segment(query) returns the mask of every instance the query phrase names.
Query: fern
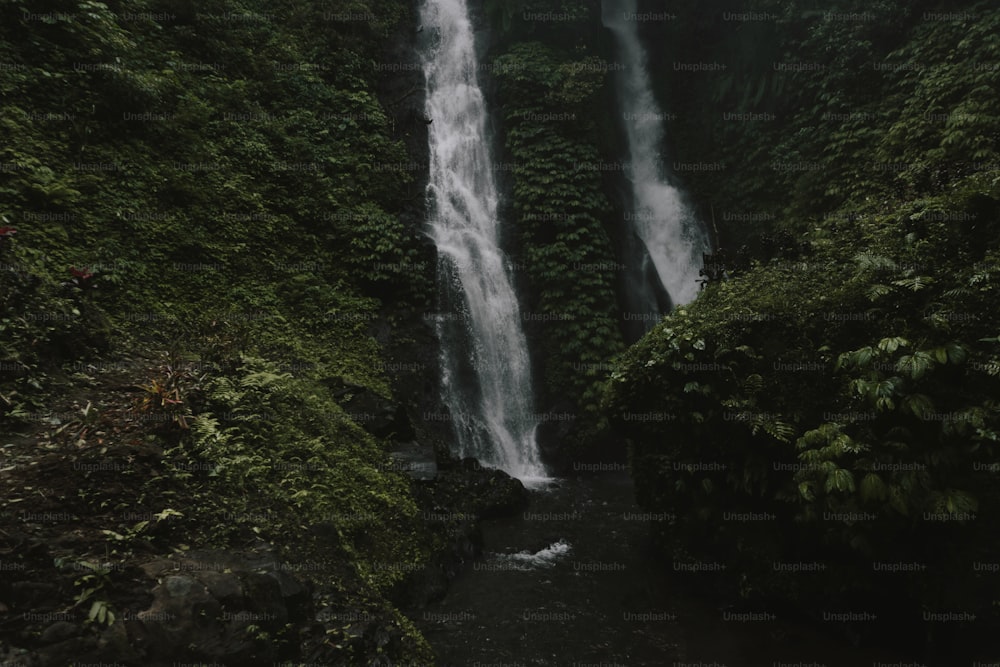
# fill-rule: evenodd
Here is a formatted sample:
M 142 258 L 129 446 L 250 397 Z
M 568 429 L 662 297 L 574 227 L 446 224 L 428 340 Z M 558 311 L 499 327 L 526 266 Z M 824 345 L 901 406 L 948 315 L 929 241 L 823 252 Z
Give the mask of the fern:
M 931 284 L 934 283 L 934 279 L 927 276 L 914 276 L 912 277 L 893 281 L 892 285 L 905 288 L 915 292 L 920 291 L 926 288 Z
M 889 258 L 869 252 L 863 252 L 855 255 L 854 260 L 860 271 L 893 271 L 897 269 L 897 264 Z
M 290 373 L 276 373 L 267 370 L 249 373 L 240 380 L 240 387 L 247 389 L 251 388 L 256 389 L 267 389 L 284 381 L 292 377 Z

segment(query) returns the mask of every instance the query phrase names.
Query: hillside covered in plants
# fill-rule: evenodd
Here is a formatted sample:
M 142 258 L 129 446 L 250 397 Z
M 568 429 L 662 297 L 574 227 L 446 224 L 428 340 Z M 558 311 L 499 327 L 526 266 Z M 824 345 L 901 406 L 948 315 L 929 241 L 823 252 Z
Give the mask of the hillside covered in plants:
M 433 665 L 437 658 L 422 629 L 447 625 L 423 614 L 484 554 L 484 519 L 535 520 L 521 509 L 540 497 L 506 474 L 450 455 L 464 415 L 451 414 L 442 401 L 443 374 L 439 322 L 464 331 L 466 311 L 445 311 L 447 285 L 428 229 L 429 132 L 449 119 L 426 116 L 422 49 L 442 35 L 422 22 L 423 0 L 2 0 L 0 21 L 0 664 L 63 667 L 75 660 L 133 665 Z M 712 238 L 697 299 L 661 315 L 631 310 L 628 156 L 614 76 L 623 69 L 604 18 L 614 0 L 468 0 L 493 165 L 499 192 L 497 221 L 532 365 L 537 443 L 554 477 L 627 468 L 655 539 L 652 559 L 700 594 L 742 613 L 780 610 L 854 646 L 890 646 L 912 659 L 969 659 L 997 628 L 1000 379 L 1000 14 L 990 1 L 643 0 L 633 12 L 666 136 L 659 157 Z M 494 628 L 476 620 L 467 644 L 520 645 L 531 626 L 520 616 Z M 503 553 L 507 563 L 543 559 L 542 575 L 576 547 L 548 534 L 539 549 Z M 585 563 L 580 605 L 622 598 L 614 584 L 597 594 L 601 563 Z M 645 546 L 595 531 L 589 539 L 621 548 L 639 563 Z M 539 535 L 560 525 L 544 517 L 531 526 Z M 669 645 L 672 629 L 656 634 L 654 648 Z M 473 375 L 476 359 L 455 366 Z
M 424 433 L 417 405 L 434 372 L 427 313 L 433 303 L 434 257 L 421 236 L 420 127 L 413 112 L 414 71 L 399 73 L 415 29 L 414 7 L 394 0 L 322 6 L 311 2 L 60 2 L 4 2 L 0 9 L 0 412 L 3 498 L 0 556 L 0 662 L 61 665 L 90 658 L 146 665 L 190 660 L 249 665 L 296 659 L 327 664 L 355 664 L 378 657 L 429 662 L 429 646 L 396 606 L 421 601 L 444 575 L 449 548 L 471 548 L 469 521 L 448 518 L 447 508 L 472 518 L 479 512 L 475 484 L 446 502 L 446 483 L 418 491 L 389 450 L 417 436 L 433 452 L 435 437 Z M 199 612 L 215 618 L 207 629 L 177 620 Z M 427 521 L 422 512 L 435 506 L 443 520 Z M 170 607 L 176 594 L 191 608 Z
M 748 608 L 789 604 L 818 618 L 849 611 L 831 625 L 860 642 L 906 641 L 916 632 L 939 652 L 957 660 L 997 627 L 997 443 L 1000 430 L 1000 311 L 996 310 L 1000 278 L 1000 85 L 1000 17 L 991 3 L 845 3 L 834 15 L 807 2 L 759 2 L 751 8 L 712 2 L 719 11 L 756 12 L 758 19 L 701 22 L 695 34 L 683 18 L 697 13 L 693 5 L 672 10 L 683 17 L 662 29 L 661 62 L 718 63 L 721 67 L 662 76 L 677 115 L 674 161 L 718 166 L 688 172 L 685 178 L 711 208 L 725 247 L 715 252 L 703 293 L 622 356 L 608 383 L 606 410 L 629 439 L 637 492 L 644 506 L 677 517 L 659 528 L 666 549 L 682 562 L 724 562 L 730 567 L 714 584 L 741 597 Z M 806 564 L 788 573 L 787 563 Z

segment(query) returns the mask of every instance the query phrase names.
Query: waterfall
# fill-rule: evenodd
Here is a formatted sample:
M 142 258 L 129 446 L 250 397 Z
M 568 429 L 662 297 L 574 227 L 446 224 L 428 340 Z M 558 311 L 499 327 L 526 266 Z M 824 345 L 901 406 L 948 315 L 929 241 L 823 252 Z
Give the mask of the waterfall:
M 424 0 L 419 18 L 429 41 L 422 52 L 427 91 L 425 113 L 429 121 L 429 179 L 427 194 L 430 234 L 438 250 L 438 278 L 444 300 L 457 310 L 438 318 L 437 330 L 441 345 L 442 393 L 454 424 L 460 457 L 471 456 L 523 480 L 545 478 L 546 472 L 540 461 L 535 435 L 539 419 L 534 415 L 530 362 L 517 299 L 511 280 L 509 263 L 499 246 L 498 191 L 486 129 L 487 113 L 477 76 L 478 69 L 473 32 L 465 0 Z
M 638 0 L 602 0 L 602 22 L 614 35 L 618 57 L 624 69 L 616 74 L 620 104 L 627 138 L 629 157 L 626 172 L 632 192 L 631 211 L 626 215 L 635 233 L 644 245 L 660 282 L 675 305 L 684 304 L 694 299 L 699 289 L 697 282 L 703 254 L 711 248 L 706 230 L 687 204 L 681 191 L 671 183 L 670 174 L 660 155 L 664 143 L 663 114 L 652 92 L 645 54 L 639 39 L 636 17 Z

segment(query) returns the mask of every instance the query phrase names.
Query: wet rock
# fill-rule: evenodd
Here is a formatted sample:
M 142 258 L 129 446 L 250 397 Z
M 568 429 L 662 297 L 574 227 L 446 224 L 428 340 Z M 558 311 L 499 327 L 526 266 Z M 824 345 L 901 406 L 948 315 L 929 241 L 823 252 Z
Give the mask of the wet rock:
M 272 638 L 280 632 L 292 617 L 306 618 L 310 602 L 309 587 L 287 572 L 274 572 L 273 560 L 242 557 L 225 553 L 201 552 L 191 556 L 159 560 L 144 565 L 142 569 L 158 582 L 152 591 L 154 601 L 148 608 L 129 616 L 126 625 L 130 642 L 145 655 L 169 662 L 201 661 L 248 665 L 269 664 L 281 658 L 274 642 L 265 639 L 265 633 Z
M 554 464 L 559 468 L 564 467 L 567 456 L 575 450 L 574 434 L 577 426 L 577 420 L 575 416 L 577 408 L 572 402 L 562 398 L 545 413 L 562 416 L 573 415 L 573 419 L 549 419 L 541 422 L 536 431 L 536 438 L 542 459 L 548 463 Z
M 5 650 L 0 646 L 0 664 L 16 665 L 19 667 L 37 667 L 41 664 L 37 655 L 30 655 L 22 649 L 15 649 Z
M 460 460 L 453 458 L 438 461 L 438 475 L 433 484 L 427 485 L 425 489 L 417 488 L 415 492 L 424 507 L 432 511 L 445 511 L 457 517 L 476 520 L 513 514 L 524 508 L 529 500 L 527 491 L 520 481 L 501 470 L 485 467 L 472 457 Z
M 75 637 L 42 648 L 37 652 L 36 661 L 42 667 L 63 667 L 73 664 L 79 660 L 81 656 L 93 655 L 97 645 L 96 639 L 92 637 Z
M 44 644 L 52 644 L 64 641 L 79 635 L 81 631 L 78 625 L 67 621 L 58 621 L 47 627 L 41 634 L 40 639 Z
M 272 571 L 267 573 L 267 576 L 274 578 L 278 584 L 280 595 L 288 612 L 289 620 L 293 622 L 301 622 L 307 619 L 312 606 L 311 602 L 312 592 L 310 586 L 285 571 Z
M 243 595 L 242 587 L 238 579 L 230 575 L 217 572 L 206 572 L 201 575 L 200 580 L 208 589 L 210 595 L 222 604 L 236 604 Z
M 102 633 L 98 641 L 95 653 L 100 656 L 115 656 L 114 662 L 121 664 L 149 664 L 150 660 L 146 658 L 135 648 L 130 643 L 129 636 L 125 623 L 119 622 L 114 624 Z M 96 664 L 100 664 L 104 660 L 99 660 Z
M 524 508 L 528 502 L 528 494 L 522 483 L 501 470 L 483 467 L 476 459 L 466 458 L 460 462 L 461 479 L 451 481 L 469 494 L 466 501 L 468 511 L 475 512 L 481 518 L 490 518 L 514 514 Z
M 411 442 L 398 445 L 389 453 L 393 460 L 393 468 L 408 474 L 411 479 L 419 481 L 432 481 L 437 478 L 438 470 L 435 453 L 433 447 L 425 447 L 416 442 Z
M 445 458 L 438 462 L 438 474 L 433 481 L 413 483 L 414 496 L 422 508 L 423 517 L 434 536 L 437 546 L 429 564 L 423 570 L 414 573 L 399 584 L 393 592 L 392 598 L 405 608 L 420 609 L 444 596 L 450 583 L 467 563 L 482 554 L 483 540 L 480 524 L 481 519 L 515 514 L 528 505 L 528 494 L 521 482 L 502 471 L 483 467 L 476 459 Z
M 183 576 L 171 576 L 166 578 L 164 587 L 167 595 L 170 597 L 185 597 L 190 595 L 193 588 L 197 585 L 197 581 L 189 577 Z
M 405 409 L 395 401 L 380 396 L 364 387 L 347 382 L 338 376 L 323 380 L 323 384 L 330 388 L 334 396 L 347 412 L 349 417 L 367 431 L 378 438 L 388 438 L 401 442 L 412 440 L 416 435 Z
M 356 396 L 344 405 L 350 417 L 370 433 L 381 438 L 390 438 L 397 441 L 405 441 L 413 438 L 415 434 L 404 408 L 396 403 L 370 392 L 367 392 Z
M 11 585 L 11 601 L 13 608 L 28 609 L 36 611 L 49 610 L 54 608 L 59 604 L 60 596 L 59 588 L 56 584 L 44 582 L 18 581 Z
M 0 558 L 7 560 L 15 559 L 22 564 L 48 564 L 51 560 L 50 550 L 47 544 L 43 541 L 18 531 L 12 531 L 5 541 L 5 547 L 0 548 Z
M 451 581 L 457 577 L 466 563 L 471 562 L 481 555 L 483 547 L 483 537 L 479 522 L 470 517 L 465 519 L 457 518 L 449 512 L 424 512 L 427 520 L 440 523 L 433 527 L 438 534 L 439 546 L 424 569 L 413 574 L 401 583 L 393 593 L 392 598 L 399 604 L 410 609 L 421 609 L 445 596 Z
M 340 376 L 331 376 L 320 381 L 323 385 L 330 389 L 333 397 L 338 400 L 346 396 L 363 393 L 367 391 L 365 387 L 346 381 Z

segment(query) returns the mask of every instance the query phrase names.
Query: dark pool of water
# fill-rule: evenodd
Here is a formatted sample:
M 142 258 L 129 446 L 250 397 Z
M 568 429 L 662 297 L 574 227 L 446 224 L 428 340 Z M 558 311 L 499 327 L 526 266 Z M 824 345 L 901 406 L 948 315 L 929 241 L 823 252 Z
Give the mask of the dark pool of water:
M 891 652 L 858 649 L 793 618 L 769 620 L 735 620 L 706 596 L 678 588 L 679 577 L 699 576 L 672 572 L 671 563 L 659 562 L 647 545 L 648 528 L 633 500 L 631 479 L 623 472 L 560 480 L 545 491 L 535 492 L 530 508 L 518 516 L 484 523 L 485 558 L 467 566 L 442 601 L 410 615 L 439 655 L 439 667 L 508 667 L 536 665 L 575 667 L 695 667 L 849 667 L 917 664 Z

